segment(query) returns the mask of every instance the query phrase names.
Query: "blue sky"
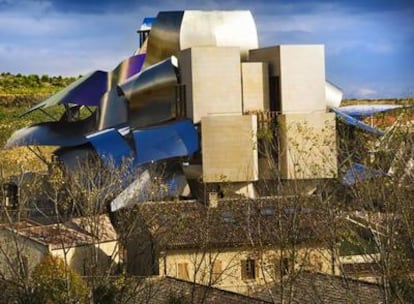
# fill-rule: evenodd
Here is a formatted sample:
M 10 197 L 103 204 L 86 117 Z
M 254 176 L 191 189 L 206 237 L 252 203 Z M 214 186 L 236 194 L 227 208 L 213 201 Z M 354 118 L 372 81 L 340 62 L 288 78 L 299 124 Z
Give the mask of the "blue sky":
M 283 1 L 274 0 L 264 1 L 231 0 L 225 1 L 175 0 L 0 0 L 0 72 L 45 74 L 74 76 L 98 69 L 111 70 L 123 59 L 131 55 L 138 45 L 138 37 L 135 31 L 145 16 L 154 16 L 161 10 L 204 9 L 250 9 L 256 21 L 261 46 L 281 44 L 324 44 L 326 57 L 326 75 L 328 79 L 343 89 L 347 98 L 388 98 L 414 96 L 414 1 L 383 0 L 315 1 L 311 0 Z

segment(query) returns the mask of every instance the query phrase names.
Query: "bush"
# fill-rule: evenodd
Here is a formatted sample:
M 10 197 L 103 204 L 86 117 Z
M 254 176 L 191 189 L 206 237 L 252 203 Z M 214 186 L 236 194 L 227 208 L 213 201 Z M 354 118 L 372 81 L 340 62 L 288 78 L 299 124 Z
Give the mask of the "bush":
M 47 255 L 34 269 L 32 273 L 32 279 L 34 287 L 33 292 L 33 303 L 52 304 L 81 303 L 86 303 L 88 293 L 88 289 L 86 284 L 77 273 L 65 267 L 64 261 L 60 258 Z

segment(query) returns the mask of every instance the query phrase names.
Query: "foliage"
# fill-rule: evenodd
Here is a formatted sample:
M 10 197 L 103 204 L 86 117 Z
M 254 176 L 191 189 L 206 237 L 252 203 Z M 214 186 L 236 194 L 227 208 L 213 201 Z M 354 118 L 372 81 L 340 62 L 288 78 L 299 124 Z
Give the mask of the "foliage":
M 350 239 L 346 238 L 340 243 L 339 254 L 342 256 L 353 255 L 368 254 L 372 254 L 377 253 L 377 248 L 375 242 L 372 240 L 360 240 L 360 239 L 352 241 Z
M 35 111 L 27 115 L 20 117 L 29 107 L 45 99 L 51 94 L 65 87 L 77 78 L 71 77 L 67 78 L 59 76 L 52 76 L 44 75 L 40 77 L 36 75 L 31 75 L 27 76 L 21 75 L 13 75 L 9 73 L 2 73 L 0 76 L 0 146 L 4 145 L 9 137 L 17 130 L 38 123 L 46 121 L 50 121 L 53 116 L 57 121 L 64 111 L 61 107 L 53 107 L 47 110 L 50 117 L 39 111 Z M 0 166 L 5 176 L 17 174 L 14 167 L 23 166 L 23 170 L 37 171 L 45 169 L 33 153 L 28 154 L 29 150 L 20 148 L 6 151 L 0 150 Z
M 50 304 L 85 303 L 88 292 L 86 284 L 75 272 L 67 268 L 64 261 L 60 258 L 47 255 L 43 259 L 34 269 L 32 273 L 32 280 L 34 284 L 33 299 L 35 303 Z
M 119 292 L 117 286 L 110 284 L 100 283 L 93 291 L 93 295 L 94 303 L 97 304 L 110 304 L 115 303 L 116 296 Z
M 14 94 L 12 95 L 32 94 L 36 93 L 37 94 L 51 94 L 57 90 L 65 87 L 71 83 L 76 80 L 76 77 L 70 77 L 54 76 L 44 75 L 40 76 L 35 74 L 25 75 L 18 74 L 14 75 L 10 73 L 4 72 L 0 74 L 0 95 L 7 95 Z
M 177 293 L 172 292 L 168 294 L 167 303 L 168 304 L 185 304 L 189 303 L 186 298 L 183 294 L 177 292 Z

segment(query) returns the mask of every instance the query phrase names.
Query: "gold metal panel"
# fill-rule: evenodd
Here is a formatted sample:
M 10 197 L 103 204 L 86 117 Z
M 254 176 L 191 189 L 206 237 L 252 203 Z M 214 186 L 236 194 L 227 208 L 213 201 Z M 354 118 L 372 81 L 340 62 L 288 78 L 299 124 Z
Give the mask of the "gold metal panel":
M 256 25 L 250 11 L 241 11 L 185 11 L 180 34 L 180 48 L 184 49 L 196 46 L 238 47 L 239 47 L 242 61 L 246 61 L 248 56 L 249 49 L 258 48 L 258 39 Z
M 148 37 L 147 54 L 144 67 L 147 67 L 165 59 L 172 55 L 176 56 L 181 50 L 197 46 L 232 47 L 239 47 L 242 60 L 245 61 L 248 55 L 248 49 L 258 48 L 258 39 L 256 26 L 250 11 L 177 11 L 173 12 L 161 12 L 159 13 Z

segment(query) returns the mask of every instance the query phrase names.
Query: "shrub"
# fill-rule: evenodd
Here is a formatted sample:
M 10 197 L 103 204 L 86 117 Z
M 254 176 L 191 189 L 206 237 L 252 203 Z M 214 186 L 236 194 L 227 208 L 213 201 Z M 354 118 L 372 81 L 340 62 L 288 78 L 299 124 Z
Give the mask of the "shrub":
M 86 303 L 88 293 L 88 289 L 86 284 L 78 274 L 66 267 L 64 261 L 60 258 L 47 255 L 43 259 L 34 269 L 32 273 L 32 279 L 34 287 L 33 292 L 33 303 L 52 304 L 81 303 Z

